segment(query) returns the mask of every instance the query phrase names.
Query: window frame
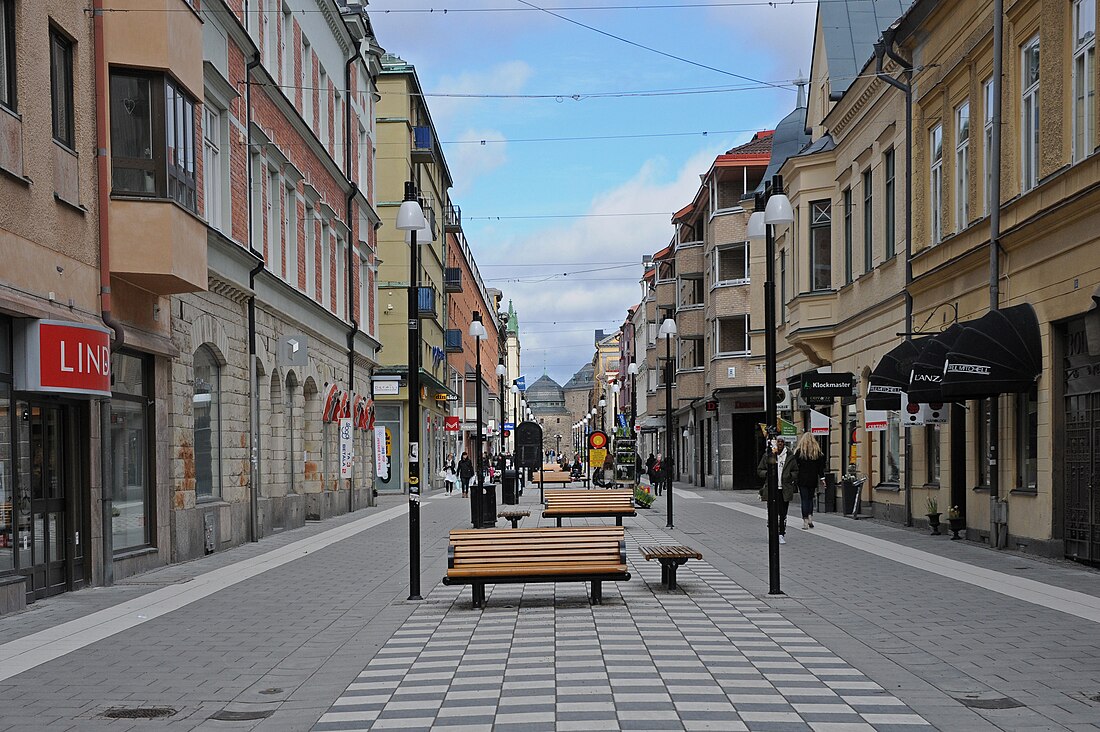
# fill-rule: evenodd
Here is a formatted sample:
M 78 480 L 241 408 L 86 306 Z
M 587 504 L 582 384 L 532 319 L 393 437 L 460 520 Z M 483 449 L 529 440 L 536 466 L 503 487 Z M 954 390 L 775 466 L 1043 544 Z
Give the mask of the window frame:
M 1016 483 L 1015 490 L 1019 492 L 1034 493 L 1038 492 L 1038 394 L 1037 385 L 1033 385 L 1030 391 L 1017 393 L 1014 398 L 1015 414 L 1015 443 Z
M 299 280 L 298 273 L 298 205 L 297 186 L 288 178 L 283 181 L 283 203 L 282 207 L 283 219 L 283 240 L 285 263 L 284 267 L 285 271 L 284 278 L 288 283 L 297 289 Z
M 1039 177 L 1039 155 L 1040 151 L 1039 138 L 1041 126 L 1040 109 L 1041 101 L 1039 97 L 1041 76 L 1040 38 L 1037 32 L 1020 47 L 1021 133 L 1021 188 L 1023 192 L 1030 191 L 1038 185 Z M 1036 56 L 1036 73 L 1033 81 L 1028 80 L 1029 58 L 1033 52 Z
M 746 285 L 751 283 L 750 258 L 750 242 L 746 241 L 720 245 L 714 249 L 713 269 L 714 287 Z M 737 257 L 734 253 L 738 248 L 742 251 L 744 278 L 726 279 L 721 278 L 723 255 Z
M 894 412 L 887 412 L 887 429 L 880 433 L 879 468 L 879 486 L 896 486 L 900 484 L 901 470 L 901 431 L 900 416 Z M 892 466 L 890 459 L 893 455 Z
M 862 173 L 862 183 L 864 190 L 863 232 L 864 246 L 864 261 L 863 274 L 871 273 L 873 267 L 873 235 L 874 231 L 873 212 L 873 169 L 869 167 Z
M 975 439 L 974 443 L 976 475 L 976 489 L 989 490 L 989 466 L 988 462 L 989 452 L 989 411 L 991 402 L 990 398 L 974 400 L 975 407 L 974 412 L 976 422 L 974 431 Z
M 50 83 L 52 130 L 53 141 L 75 152 L 74 68 L 75 42 L 66 34 L 54 25 L 49 27 Z M 61 89 L 64 99 L 58 99 L 58 58 L 54 55 L 59 52 L 63 52 L 61 72 L 67 77 L 59 81 L 65 86 Z M 65 119 L 61 120 L 67 129 L 67 135 L 65 130 L 59 130 L 59 100 L 62 106 L 60 113 Z
M 192 367 L 192 400 L 200 394 L 196 390 L 197 379 L 194 375 L 195 365 L 199 353 L 203 353 L 209 363 L 204 365 L 209 366 L 213 378 L 210 391 L 202 393 L 211 395 L 211 402 L 216 406 L 211 409 L 210 424 L 209 429 L 211 433 L 210 445 L 211 481 L 209 492 L 200 491 L 198 456 L 199 456 L 197 430 L 194 419 L 194 408 L 192 408 L 192 434 L 196 464 L 196 482 L 195 487 L 196 501 L 219 500 L 223 492 L 222 427 L 222 402 L 221 377 L 223 368 L 212 349 L 204 344 L 198 347 L 194 353 Z
M 955 168 L 955 203 L 956 231 L 961 231 L 969 225 L 970 217 L 969 189 L 970 137 L 971 122 L 970 117 L 970 102 L 966 100 L 956 108 L 954 113 L 956 133 Z
M 1073 111 L 1071 115 L 1072 125 L 1072 162 L 1078 162 L 1092 154 L 1094 147 L 1094 119 L 1096 82 L 1095 45 L 1096 0 L 1074 0 L 1071 8 L 1073 40 L 1071 91 Z M 1083 7 L 1091 7 L 1092 25 L 1082 36 L 1081 11 Z
M 18 112 L 18 89 L 14 0 L 0 0 L 0 20 L 3 24 L 0 34 L 0 41 L 3 45 L 0 49 L 0 62 L 5 65 L 7 78 L 0 81 L 0 105 L 14 113 Z
M 929 193 L 930 223 L 929 237 L 932 246 L 939 244 L 943 239 L 943 133 L 942 122 L 929 129 L 930 186 Z
M 736 314 L 716 317 L 714 321 L 714 357 L 732 357 L 751 356 L 751 319 L 748 313 Z M 728 351 L 722 349 L 723 342 L 722 337 L 722 324 L 743 319 L 744 349 Z
M 705 338 L 701 337 L 681 337 L 677 339 L 676 356 L 676 371 L 681 372 L 697 371 L 704 369 L 707 361 L 706 356 Z M 692 365 L 684 365 L 685 353 L 685 344 L 690 341 L 693 347 L 692 356 Z
M 852 190 L 850 186 L 845 188 L 842 194 L 843 217 L 844 217 L 843 227 L 844 268 L 845 284 L 853 283 L 853 240 L 852 219 L 853 209 Z
M 991 198 L 993 187 L 993 176 L 994 168 L 992 158 L 993 120 L 993 81 L 990 77 L 982 84 L 983 94 L 983 148 L 984 212 L 987 217 L 991 210 Z
M 940 424 L 927 424 L 924 431 L 925 463 L 925 481 L 927 485 L 940 485 L 942 477 L 942 445 Z
M 143 422 L 144 442 L 143 446 L 144 468 L 145 472 L 143 539 L 140 543 L 122 546 L 116 541 L 112 540 L 112 549 L 116 555 L 143 548 L 156 546 L 155 536 L 156 501 L 155 408 L 153 386 L 155 377 L 153 359 L 150 355 L 127 349 L 121 349 L 115 355 L 136 359 L 140 362 L 142 374 L 142 394 L 138 395 L 112 390 L 112 402 L 126 402 L 140 406 Z M 113 376 L 117 370 L 112 363 L 112 387 L 114 381 Z M 118 496 L 117 489 L 114 493 L 116 500 Z M 112 521 L 112 536 L 115 537 Z
M 888 261 L 896 255 L 896 153 L 893 147 L 884 152 L 884 219 L 885 249 L 884 260 Z
M 832 201 L 827 199 L 809 202 L 810 210 L 809 243 L 810 286 L 812 292 L 824 292 L 833 290 L 832 279 Z M 823 242 L 827 245 L 828 251 L 824 262 L 817 261 L 817 232 L 824 232 Z M 819 271 L 827 276 L 828 286 L 819 288 Z
M 695 276 L 679 276 L 677 279 L 677 311 L 704 308 L 706 300 L 705 283 L 703 277 Z M 698 295 L 695 301 L 687 303 L 683 302 L 684 289 L 686 282 L 699 283 L 690 285 L 690 289 L 693 295 Z
M 209 100 L 205 100 L 202 111 L 203 161 L 203 190 L 204 212 L 208 225 L 220 231 L 224 230 L 226 218 L 224 208 L 224 177 L 223 145 L 224 111 Z

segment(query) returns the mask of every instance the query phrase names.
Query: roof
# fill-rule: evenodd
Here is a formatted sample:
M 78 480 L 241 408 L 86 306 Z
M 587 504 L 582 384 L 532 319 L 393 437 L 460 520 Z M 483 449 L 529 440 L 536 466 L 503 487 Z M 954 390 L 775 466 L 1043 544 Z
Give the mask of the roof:
M 901 17 L 908 7 L 912 4 L 912 0 L 834 0 L 818 4 L 818 21 L 822 34 L 825 55 L 827 60 L 831 95 L 838 95 L 845 92 L 873 54 L 873 45 L 879 38 L 884 30 Z
M 777 125 L 773 141 L 771 158 L 767 169 L 757 189 L 758 193 L 763 191 L 765 186 L 780 169 L 787 159 L 798 154 L 810 143 L 811 137 L 806 131 L 806 107 L 802 106 L 792 111 Z
M 564 396 L 562 388 L 559 384 L 547 375 L 543 375 L 525 389 L 524 397 L 533 409 L 536 404 L 542 402 L 544 407 L 546 402 L 559 402 L 564 403 Z
M 513 333 L 518 334 L 519 332 L 518 318 L 511 299 L 510 298 L 509 303 L 506 333 Z
M 562 390 L 591 389 L 594 381 L 594 367 L 590 362 L 583 365 L 564 386 Z
M 719 159 L 729 156 L 754 155 L 770 155 L 774 130 L 764 130 L 755 133 L 752 139 L 748 142 L 730 149 L 723 155 Z

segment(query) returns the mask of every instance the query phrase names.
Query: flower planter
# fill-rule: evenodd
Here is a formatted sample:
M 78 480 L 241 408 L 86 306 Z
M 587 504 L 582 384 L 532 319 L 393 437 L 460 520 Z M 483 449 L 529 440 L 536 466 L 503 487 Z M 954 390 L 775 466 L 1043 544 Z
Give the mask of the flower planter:
M 940 513 L 929 513 L 927 516 L 931 530 L 931 535 L 941 535 L 940 528 Z
M 959 532 L 966 529 L 966 519 L 962 517 L 949 517 L 949 526 L 952 533 L 951 540 L 960 540 Z

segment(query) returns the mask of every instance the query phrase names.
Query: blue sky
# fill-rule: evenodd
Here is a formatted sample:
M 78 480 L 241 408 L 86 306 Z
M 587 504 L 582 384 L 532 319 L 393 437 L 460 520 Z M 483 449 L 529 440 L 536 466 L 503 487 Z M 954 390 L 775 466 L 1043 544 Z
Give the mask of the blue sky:
M 710 7 L 685 7 L 696 0 L 535 0 L 536 6 L 626 39 L 718 70 L 707 69 L 638 48 L 538 10 L 519 0 L 373 0 L 368 8 L 381 47 L 415 65 L 455 183 L 451 196 L 463 211 L 464 229 L 486 283 L 514 301 L 520 319 L 523 369 L 531 382 L 545 371 L 561 383 L 592 357 L 594 329 L 614 330 L 640 297 L 641 257 L 665 246 L 673 235 L 668 215 L 689 202 L 714 156 L 748 139 L 754 130 L 770 128 L 795 105 L 793 89 L 762 85 L 731 74 L 784 85 L 809 68 L 816 3 L 803 0 L 774 6 L 754 0 L 711 0 Z M 547 98 L 459 98 L 452 95 L 551 95 Z M 642 92 L 646 95 L 592 98 L 585 95 Z M 594 137 L 606 139 L 546 141 L 561 138 Z M 628 135 L 664 136 L 609 139 Z M 386 12 L 431 9 L 435 12 Z

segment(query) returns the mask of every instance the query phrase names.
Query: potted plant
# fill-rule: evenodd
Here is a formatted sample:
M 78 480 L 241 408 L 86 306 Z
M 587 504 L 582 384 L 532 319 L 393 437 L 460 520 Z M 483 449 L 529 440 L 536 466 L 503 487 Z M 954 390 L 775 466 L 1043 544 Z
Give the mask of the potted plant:
M 655 500 L 655 496 L 649 492 L 648 486 L 640 485 L 636 485 L 634 489 L 634 501 L 637 506 L 643 508 L 650 508 Z
M 940 525 L 940 514 L 937 501 L 934 497 L 927 498 L 927 516 L 932 535 L 942 535 L 939 529 Z
M 958 506 L 953 506 L 949 508 L 948 515 L 949 524 L 952 535 L 951 540 L 957 540 L 961 539 L 958 532 L 965 529 L 966 522 L 965 518 L 961 516 L 961 512 Z

